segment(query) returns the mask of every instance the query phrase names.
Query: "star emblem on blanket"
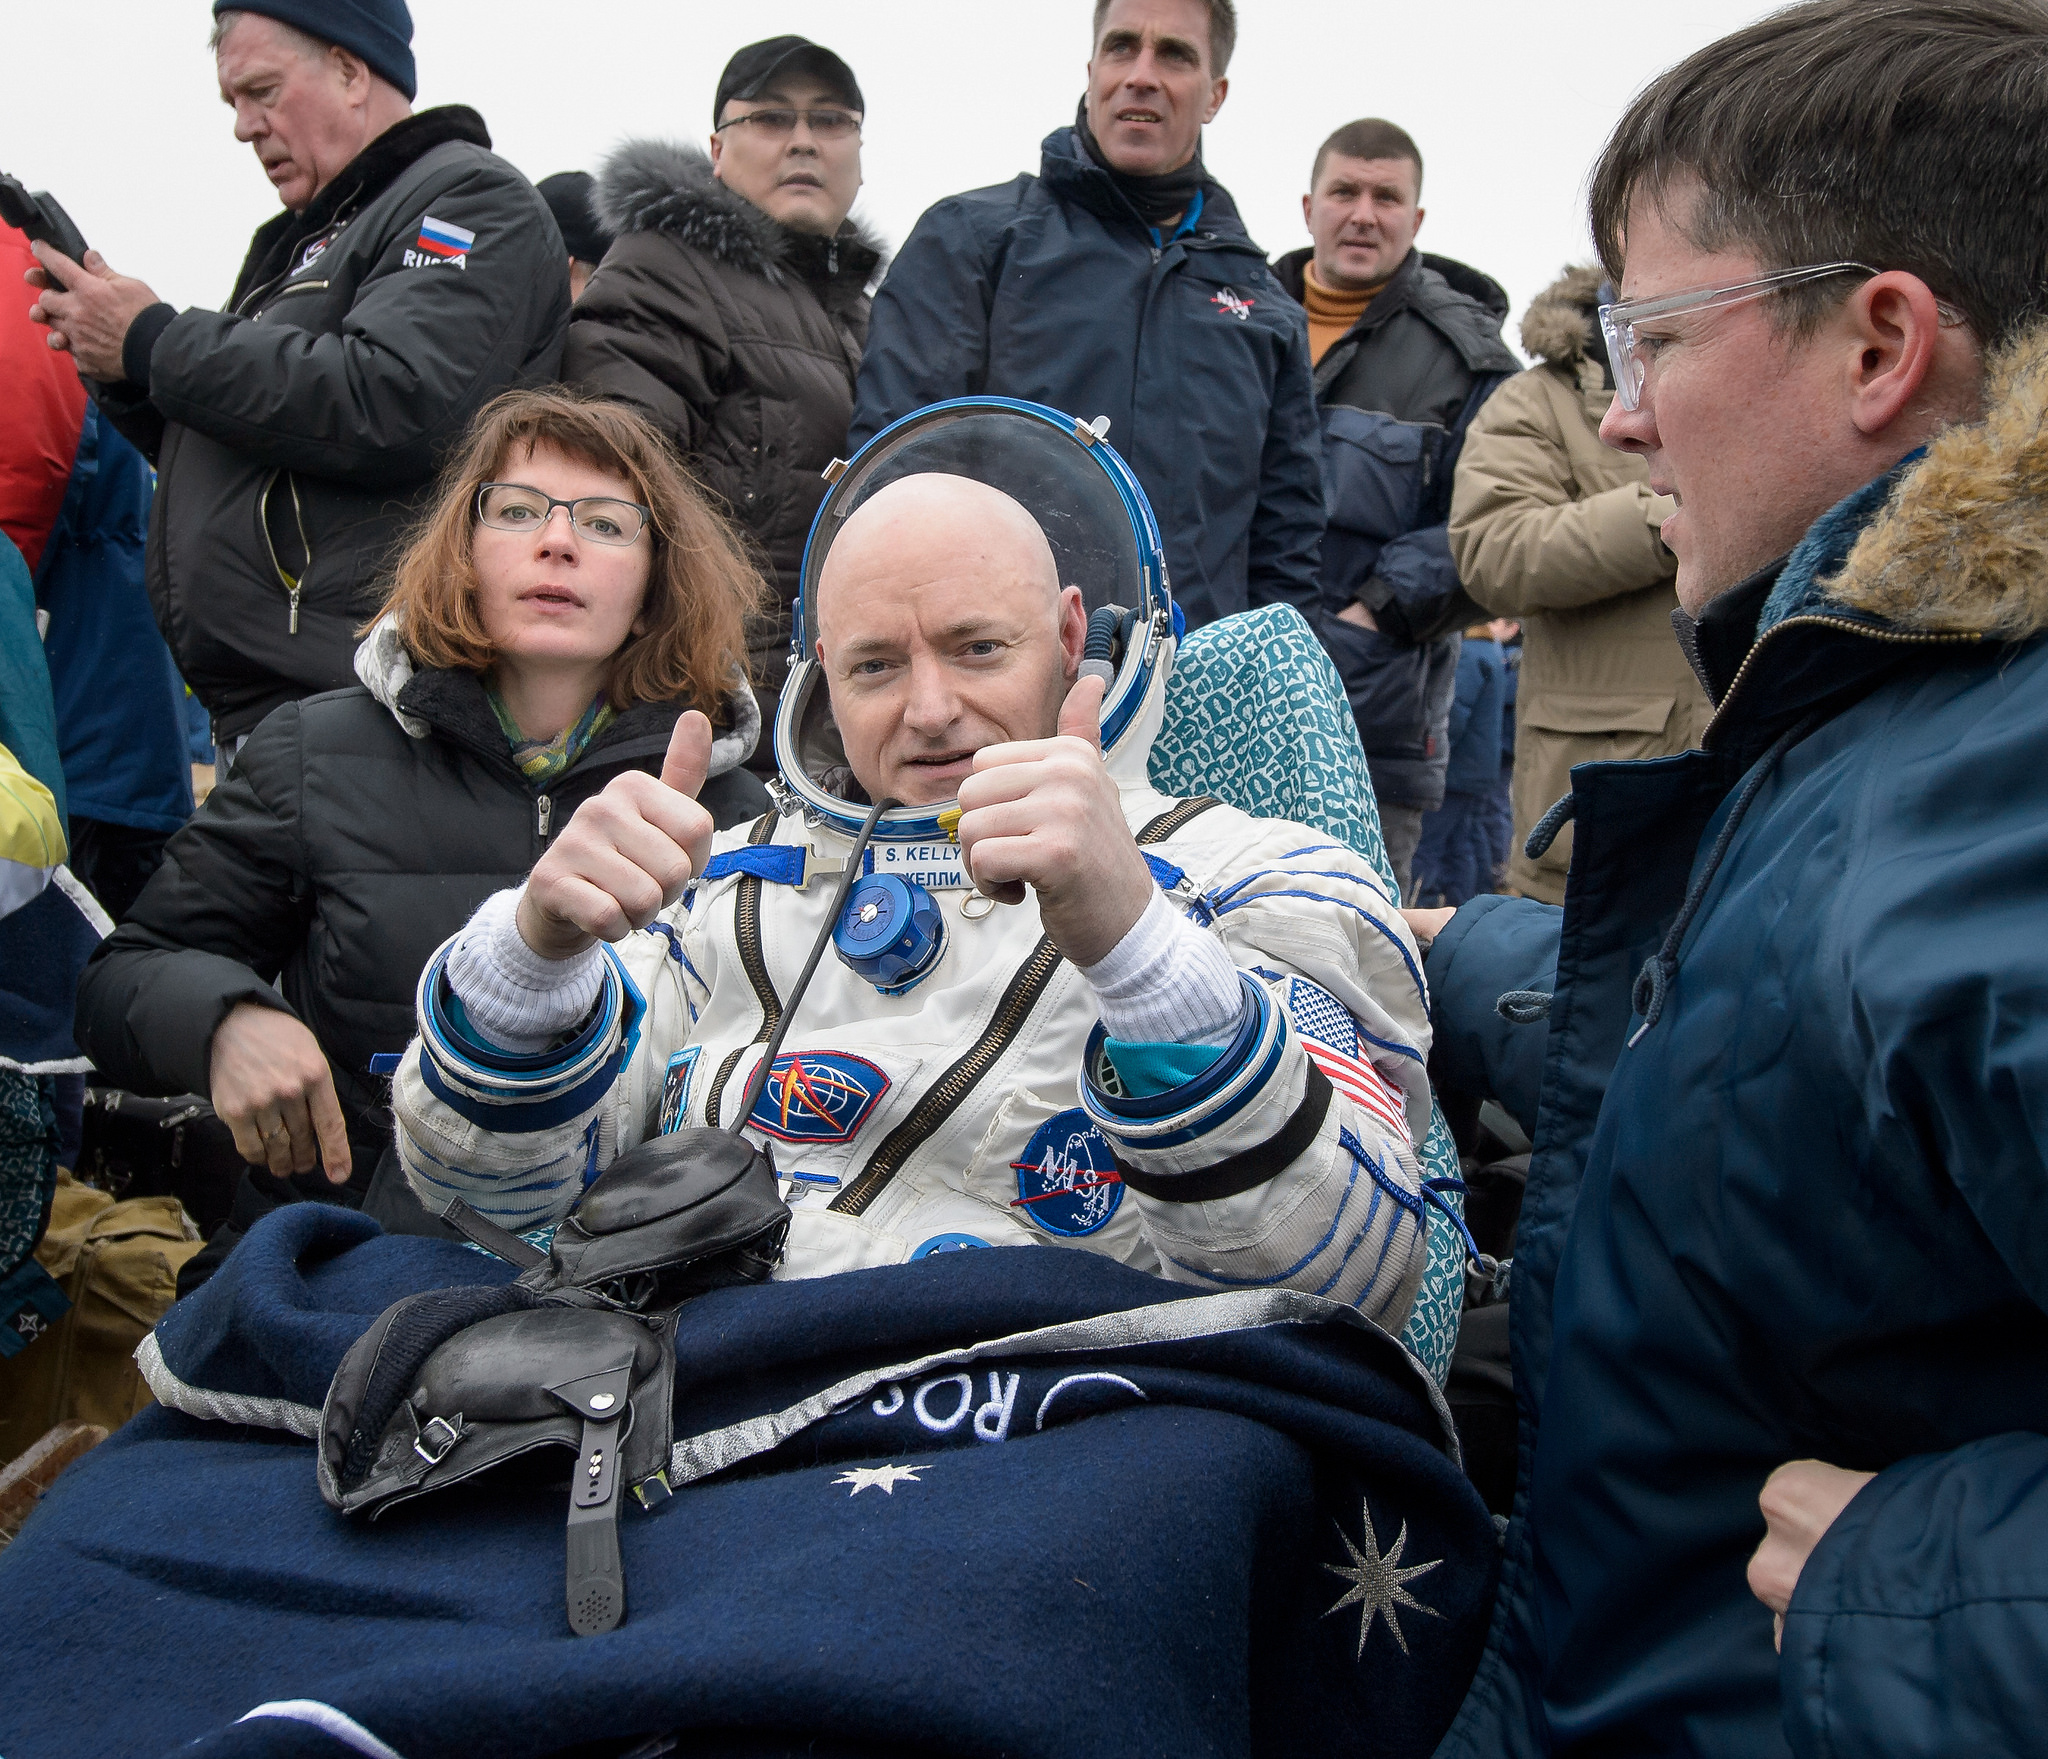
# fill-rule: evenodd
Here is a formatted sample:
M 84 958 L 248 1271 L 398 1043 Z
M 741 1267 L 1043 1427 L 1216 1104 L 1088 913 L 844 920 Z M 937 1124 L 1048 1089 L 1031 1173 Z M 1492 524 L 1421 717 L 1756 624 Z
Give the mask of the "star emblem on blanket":
M 1338 1523 L 1338 1532 L 1351 1558 L 1350 1564 L 1323 1564 L 1324 1569 L 1353 1584 L 1323 1616 L 1327 1617 L 1355 1604 L 1363 1607 L 1357 1655 L 1360 1661 L 1376 1614 L 1383 1618 L 1402 1654 L 1408 1654 L 1408 1646 L 1396 1612 L 1401 1606 L 1435 1619 L 1443 1615 L 1410 1595 L 1405 1584 L 1440 1567 L 1443 1558 L 1402 1568 L 1400 1563 L 1409 1533 L 1404 1519 L 1394 1545 L 1382 1555 L 1367 1500 L 1362 1506 L 1363 1550 Z
M 902 1482 L 922 1483 L 918 1475 L 929 1467 L 887 1465 L 871 1468 L 852 1468 L 832 1481 L 836 1484 L 850 1485 L 849 1497 L 855 1496 L 870 1488 L 879 1488 L 892 1497 L 895 1485 Z

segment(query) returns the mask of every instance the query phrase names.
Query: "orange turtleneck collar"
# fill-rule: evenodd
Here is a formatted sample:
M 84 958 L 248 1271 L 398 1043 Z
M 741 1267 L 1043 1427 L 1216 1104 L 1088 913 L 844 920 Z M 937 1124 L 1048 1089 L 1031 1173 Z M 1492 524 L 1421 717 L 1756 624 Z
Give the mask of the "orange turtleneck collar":
M 1339 291 L 1328 288 L 1318 280 L 1311 262 L 1304 265 L 1304 284 L 1303 303 L 1308 319 L 1312 363 L 1318 363 L 1329 348 L 1360 319 L 1372 301 L 1392 277 L 1358 291 Z

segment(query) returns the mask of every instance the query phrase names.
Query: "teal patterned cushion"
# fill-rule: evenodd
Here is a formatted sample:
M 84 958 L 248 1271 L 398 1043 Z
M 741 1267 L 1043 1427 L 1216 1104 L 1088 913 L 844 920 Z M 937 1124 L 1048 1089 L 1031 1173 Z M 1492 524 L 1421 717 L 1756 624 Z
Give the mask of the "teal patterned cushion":
M 1167 690 L 1163 726 L 1150 755 L 1152 785 L 1172 797 L 1209 794 L 1250 814 L 1303 823 L 1332 835 L 1362 855 L 1396 896 L 1358 731 L 1334 665 L 1304 618 L 1284 605 L 1230 616 L 1190 633 L 1182 643 Z M 1465 1251 L 1455 1229 L 1439 1219 L 1429 1230 L 1429 1264 L 1402 1339 L 1442 1383 L 1456 1342 L 1463 1289 Z M 1425 1178 L 1459 1178 L 1458 1155 L 1440 1111 L 1434 1114 L 1421 1154 Z M 1446 1192 L 1446 1200 L 1462 1211 L 1462 1196 Z

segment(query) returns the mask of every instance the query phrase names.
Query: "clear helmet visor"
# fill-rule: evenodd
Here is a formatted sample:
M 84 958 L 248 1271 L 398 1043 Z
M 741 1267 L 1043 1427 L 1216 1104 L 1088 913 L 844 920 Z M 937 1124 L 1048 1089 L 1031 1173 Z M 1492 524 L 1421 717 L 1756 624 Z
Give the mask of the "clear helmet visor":
M 1132 723 L 1173 629 L 1174 618 L 1157 524 L 1133 473 L 1095 429 L 1045 406 L 996 397 L 938 403 L 905 418 L 873 438 L 840 473 L 814 519 L 806 547 L 794 611 L 790 669 L 774 723 L 775 752 L 782 781 L 808 816 L 857 830 L 869 805 L 849 772 L 817 654 L 817 587 L 832 546 L 846 519 L 879 490 L 907 476 L 935 473 L 966 477 L 998 489 L 1029 511 L 1051 547 L 1061 585 L 1078 587 L 1086 613 L 1120 607 L 1120 639 L 1101 719 L 1105 752 Z M 877 836 L 928 836 L 943 804 L 894 810 L 878 826 Z

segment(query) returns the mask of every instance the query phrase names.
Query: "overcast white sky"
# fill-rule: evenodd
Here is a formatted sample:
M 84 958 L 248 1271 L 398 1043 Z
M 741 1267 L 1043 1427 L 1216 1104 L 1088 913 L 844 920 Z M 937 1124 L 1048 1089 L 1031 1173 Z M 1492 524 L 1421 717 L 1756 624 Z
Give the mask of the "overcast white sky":
M 1583 179 L 1605 134 L 1634 90 L 1685 53 L 1770 9 L 1751 0 L 1455 0 L 1425 8 L 1379 0 L 1239 0 L 1240 36 L 1227 102 L 1205 137 L 1208 166 L 1234 193 L 1251 234 L 1271 256 L 1306 242 L 1299 201 L 1318 142 L 1345 120 L 1383 114 L 1415 135 L 1426 162 L 1424 247 L 1471 262 L 1505 284 L 1518 316 L 1566 260 L 1587 256 Z M 783 0 L 741 5 L 662 0 L 412 0 L 423 106 L 460 100 L 483 113 L 501 153 L 532 177 L 595 165 L 619 139 L 648 134 L 704 138 L 718 71 L 739 45 L 790 30 L 828 44 L 852 64 L 868 102 L 862 213 L 895 243 L 935 198 L 1036 169 L 1041 137 L 1069 120 L 1084 83 L 1090 0 Z M 277 209 L 251 150 L 235 142 L 204 45 L 211 16 L 206 0 L 72 0 L 47 8 L 9 0 L 9 100 L 0 110 L 0 168 L 57 195 L 108 260 L 181 306 L 223 302 L 253 229 Z

